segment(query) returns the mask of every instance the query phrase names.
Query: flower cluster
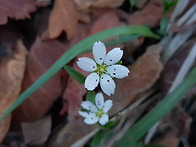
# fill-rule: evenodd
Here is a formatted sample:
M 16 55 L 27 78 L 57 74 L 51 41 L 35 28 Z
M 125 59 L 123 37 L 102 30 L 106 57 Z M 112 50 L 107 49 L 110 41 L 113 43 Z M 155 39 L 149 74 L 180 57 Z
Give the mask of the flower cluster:
M 124 66 L 119 64 L 119 62 L 121 59 L 123 55 L 123 51 L 119 48 L 115 48 L 110 51 L 106 54 L 106 49 L 105 45 L 101 42 L 95 42 L 93 46 L 93 54 L 94 60 L 86 57 L 79 58 L 77 62 L 78 66 L 85 71 L 89 72 L 93 72 L 89 75 L 88 75 L 85 81 L 85 88 L 87 88 L 87 90 L 94 90 L 98 85 L 100 82 L 100 86 L 104 93 L 108 95 L 109 96 L 114 93 L 115 89 L 116 86 L 114 81 L 113 78 L 116 78 L 121 79 L 127 76 L 128 76 L 129 71 L 130 72 L 128 68 Z M 85 111 L 79 111 L 79 114 L 85 118 L 84 121 L 85 123 L 90 125 L 91 124 L 100 123 L 98 124 L 104 125 L 109 122 L 109 117 L 107 113 L 111 108 L 113 104 L 111 100 L 108 100 L 104 102 L 104 98 L 102 94 L 103 93 L 97 93 L 95 97 L 95 106 L 92 102 L 88 101 L 83 101 L 81 105 L 84 110 L 85 108 Z
M 98 85 L 100 83 L 101 88 L 105 94 L 109 95 L 109 96 L 114 93 L 115 89 L 116 86 L 114 80 L 111 78 L 116 78 L 121 79 L 127 76 L 128 76 L 129 70 L 128 68 L 122 65 L 117 64 L 120 60 L 122 58 L 123 52 L 120 48 L 116 48 L 112 49 L 106 56 L 106 49 L 105 45 L 101 42 L 95 42 L 93 46 L 93 52 L 94 60 L 90 59 L 91 58 L 83 57 L 78 59 L 77 64 L 79 67 L 85 71 L 89 72 L 93 72 L 86 78 L 85 83 L 85 88 L 87 88 L 87 90 L 94 90 Z

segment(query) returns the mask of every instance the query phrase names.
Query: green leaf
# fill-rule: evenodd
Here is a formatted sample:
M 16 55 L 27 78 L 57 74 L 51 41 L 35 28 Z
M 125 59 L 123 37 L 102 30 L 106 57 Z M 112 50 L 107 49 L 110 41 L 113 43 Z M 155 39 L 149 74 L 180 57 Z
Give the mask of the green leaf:
M 101 129 L 106 130 L 110 129 L 116 125 L 118 123 L 119 119 L 119 115 L 116 115 L 115 118 L 116 119 L 112 121 L 111 119 L 106 125 L 102 126 L 101 127 L 100 125 Z
M 122 146 L 130 146 L 131 144 L 130 139 L 133 139 L 134 141 L 138 141 L 153 125 L 164 117 L 167 113 L 171 111 L 171 110 L 183 97 L 191 88 L 196 82 L 196 66 L 174 91 L 169 94 L 158 104 L 148 113 L 142 118 L 132 127 L 129 129 L 128 130 L 124 135 L 115 145 L 115 147 Z
M 177 1 L 166 0 L 162 0 L 163 2 L 164 9 L 164 13 L 167 13 L 172 7 L 173 9 L 174 5 L 175 7 L 178 1 L 176 0 Z
M 73 68 L 67 65 L 65 65 L 64 68 L 71 77 L 75 80 L 81 84 L 84 84 L 86 77 L 79 72 L 77 71 Z
M 124 43 L 137 38 L 141 36 L 136 35 L 138 36 L 121 36 L 113 40 L 111 40 L 103 43 L 107 46 L 113 46 L 119 44 Z
M 104 132 L 102 131 L 98 131 L 100 132 L 96 133 L 96 135 L 94 135 L 92 139 L 91 144 L 90 146 L 93 147 L 100 147 L 103 135 Z
M 129 0 L 131 6 L 135 6 L 136 0 Z
M 102 140 L 107 139 L 112 135 L 113 135 L 111 131 L 109 130 L 100 130 L 97 134 L 93 136 L 91 143 L 91 145 L 89 146 L 94 147 L 100 147 L 102 142 Z
M 95 103 L 95 92 L 93 91 L 88 91 L 87 94 L 86 100 L 91 101 L 89 102 Z
M 0 118 L 0 122 L 1 121 L 15 109 L 25 100 L 40 87 L 47 81 L 62 68 L 66 64 L 74 58 L 79 55 L 86 52 L 91 51 L 92 45 L 93 47 L 94 42 L 98 41 L 102 41 L 111 37 L 118 36 L 134 36 L 138 35 L 159 39 L 159 36 L 158 36 L 153 33 L 152 33 L 150 29 L 143 26 L 120 26 L 118 27 L 112 28 L 98 33 L 91 36 L 81 41 L 72 47 L 60 57 L 46 73 L 45 73 L 34 83 L 24 92 L 18 97 L 15 101 L 6 111 Z

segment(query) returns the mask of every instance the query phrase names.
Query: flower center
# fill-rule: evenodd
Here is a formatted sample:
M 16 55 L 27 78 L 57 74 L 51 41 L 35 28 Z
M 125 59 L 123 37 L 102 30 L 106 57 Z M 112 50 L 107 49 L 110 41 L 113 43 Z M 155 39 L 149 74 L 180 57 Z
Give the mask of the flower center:
M 100 75 L 106 72 L 106 66 L 104 65 L 97 65 L 97 69 L 96 72 L 100 74 Z
M 99 118 L 104 114 L 103 110 L 98 110 L 96 114 L 96 116 L 100 117 Z

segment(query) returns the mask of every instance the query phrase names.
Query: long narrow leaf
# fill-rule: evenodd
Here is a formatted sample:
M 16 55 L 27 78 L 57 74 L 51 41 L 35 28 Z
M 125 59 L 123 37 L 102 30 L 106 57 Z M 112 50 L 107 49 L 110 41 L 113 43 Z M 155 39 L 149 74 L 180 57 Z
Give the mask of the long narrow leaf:
M 155 123 L 163 118 L 178 102 L 182 99 L 186 92 L 190 90 L 192 86 L 196 83 L 196 66 L 180 85 L 172 92 L 168 95 L 155 107 L 147 114 L 141 119 L 131 128 L 129 129 L 121 139 L 121 140 L 116 143 L 115 146 L 115 147 L 122 146 L 130 146 L 131 144 L 130 139 L 134 139 L 134 141 L 136 141 L 140 139 Z
M 0 122 L 2 120 L 8 115 L 16 108 L 33 93 L 47 81 L 55 74 L 66 64 L 71 60 L 80 54 L 83 53 L 90 51 L 92 46 L 94 42 L 99 41 L 101 41 L 111 37 L 118 36 L 133 36 L 138 35 L 155 38 L 159 38 L 159 37 L 151 32 L 149 28 L 142 26 L 119 26 L 121 27 L 117 27 L 106 30 L 93 35 L 81 41 L 75 45 L 71 48 L 59 58 L 49 70 L 44 74 L 34 83 L 14 102 L 0 118 Z
M 85 80 L 86 77 L 79 72 L 77 71 L 73 68 L 67 65 L 65 65 L 64 68 L 71 77 L 75 80 L 81 84 L 84 84 Z

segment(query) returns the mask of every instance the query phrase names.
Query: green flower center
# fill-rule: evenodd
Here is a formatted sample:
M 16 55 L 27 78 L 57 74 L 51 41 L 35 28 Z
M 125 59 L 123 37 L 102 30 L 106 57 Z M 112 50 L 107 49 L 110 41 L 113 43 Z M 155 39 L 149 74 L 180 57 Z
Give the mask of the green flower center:
M 95 72 L 99 73 L 100 75 L 106 72 L 106 66 L 104 65 L 97 65 L 97 70 Z
M 104 114 L 103 110 L 98 110 L 96 114 L 96 116 L 100 117 L 99 118 Z

